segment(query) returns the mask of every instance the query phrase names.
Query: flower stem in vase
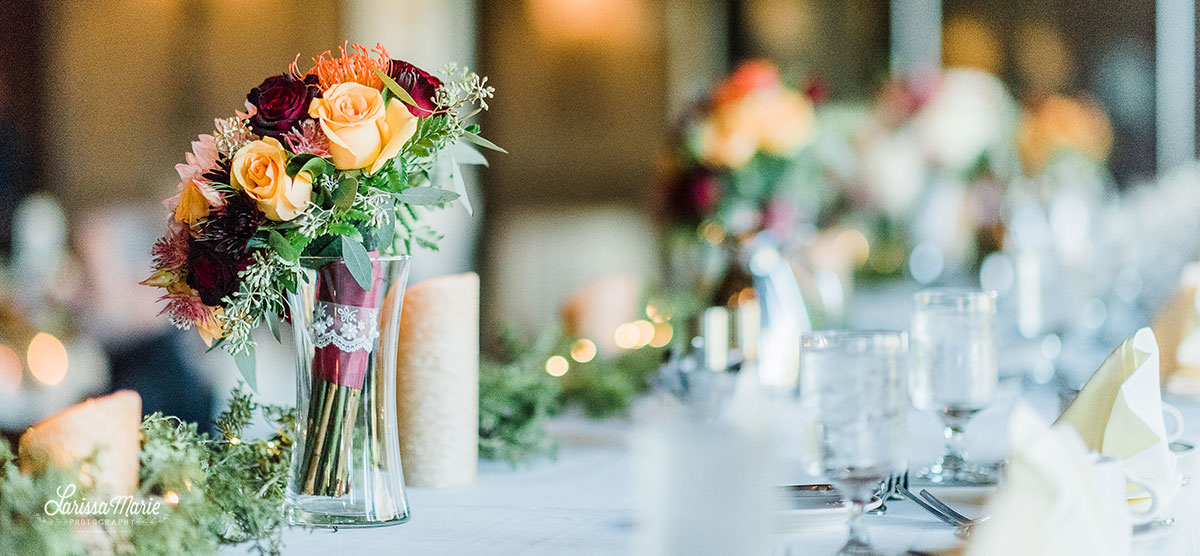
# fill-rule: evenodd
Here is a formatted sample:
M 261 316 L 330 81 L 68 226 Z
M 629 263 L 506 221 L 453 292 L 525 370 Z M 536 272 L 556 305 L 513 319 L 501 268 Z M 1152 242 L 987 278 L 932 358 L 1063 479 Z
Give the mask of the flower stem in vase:
M 353 455 L 358 407 L 362 402 L 362 392 L 371 358 L 378 311 L 376 293 L 383 277 L 377 262 L 372 263 L 371 289 L 362 289 L 342 260 L 323 265 L 317 272 L 317 293 L 313 329 L 315 349 L 312 365 L 312 389 L 304 460 L 302 494 L 339 497 L 350 491 L 349 475 L 356 460 Z

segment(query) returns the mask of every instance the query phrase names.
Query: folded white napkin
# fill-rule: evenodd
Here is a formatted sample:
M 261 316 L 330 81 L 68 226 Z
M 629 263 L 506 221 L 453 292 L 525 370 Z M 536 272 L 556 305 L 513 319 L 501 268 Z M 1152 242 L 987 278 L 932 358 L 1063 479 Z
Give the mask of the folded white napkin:
M 1115 505 L 1104 501 L 1092 468 L 1093 457 L 1071 427 L 1064 425 L 1051 427 L 1028 406 L 1020 403 L 1013 411 L 1008 428 L 1011 451 L 1004 482 L 987 506 L 985 513 L 990 519 L 977 526 L 972 533 L 966 551 L 966 556 L 1123 556 L 1130 554 L 1129 516 L 1116 513 Z
M 1161 507 L 1166 507 L 1178 488 L 1175 472 L 1176 462 L 1169 451 L 1164 422 L 1159 377 L 1159 350 L 1154 334 L 1149 328 L 1143 328 L 1124 342 L 1106 359 L 1081 390 L 1077 398 L 1057 421 L 1072 425 L 1088 447 L 1102 455 L 1123 460 L 1129 474 L 1150 484 L 1162 496 Z

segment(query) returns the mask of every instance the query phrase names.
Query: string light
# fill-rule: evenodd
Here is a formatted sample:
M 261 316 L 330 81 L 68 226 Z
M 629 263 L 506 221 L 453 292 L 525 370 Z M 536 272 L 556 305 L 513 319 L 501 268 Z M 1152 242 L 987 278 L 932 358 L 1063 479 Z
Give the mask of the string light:
M 557 355 L 551 357 L 547 360 L 545 368 L 547 373 L 553 376 L 558 377 L 565 375 L 569 369 L 569 363 L 564 357 Z
M 636 333 L 636 341 L 634 347 L 639 348 L 646 346 L 652 341 L 655 335 L 655 329 L 653 324 L 645 320 L 639 320 L 631 323 Z
M 632 349 L 638 346 L 639 333 L 636 326 L 632 323 L 625 323 L 618 326 L 614 334 L 614 340 L 617 346 L 623 349 Z
M 594 342 L 588 339 L 581 338 L 575 341 L 572 345 L 570 351 L 572 359 L 580 363 L 586 363 L 592 360 L 597 355 L 597 348 Z
M 164 494 L 164 498 L 167 504 L 176 505 L 180 502 L 180 498 L 178 494 L 174 491 L 168 491 Z
M 671 325 L 664 322 L 665 323 L 656 323 L 654 326 L 654 333 L 649 343 L 650 346 L 657 348 L 666 346 L 671 340 L 673 336 L 673 329 Z

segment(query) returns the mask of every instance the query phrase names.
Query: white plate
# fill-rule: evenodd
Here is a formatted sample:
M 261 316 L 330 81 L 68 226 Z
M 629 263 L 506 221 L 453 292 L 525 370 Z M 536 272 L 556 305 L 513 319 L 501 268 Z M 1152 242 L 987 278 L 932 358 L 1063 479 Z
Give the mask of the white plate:
M 834 491 L 813 491 L 800 493 L 789 490 L 784 496 L 782 502 L 785 508 L 780 514 L 782 532 L 806 531 L 839 527 L 851 518 L 850 504 Z M 876 497 L 867 506 L 868 511 L 882 506 L 882 501 Z

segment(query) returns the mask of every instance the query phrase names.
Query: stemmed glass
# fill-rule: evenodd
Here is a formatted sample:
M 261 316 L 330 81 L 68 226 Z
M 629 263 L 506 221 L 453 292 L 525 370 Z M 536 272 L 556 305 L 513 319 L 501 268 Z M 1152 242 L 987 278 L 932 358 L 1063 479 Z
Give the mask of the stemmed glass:
M 852 503 L 853 514 L 849 526 L 849 539 L 837 555 L 876 555 L 881 554 L 871 547 L 864 522 L 865 508 L 883 480 L 907 468 L 905 421 L 907 409 L 908 342 L 904 332 L 888 331 L 822 331 L 804 335 L 801 341 L 801 380 L 800 397 L 804 426 L 808 439 L 805 444 L 804 457 L 809 473 L 826 476 L 837 490 Z
M 934 288 L 915 293 L 911 332 L 913 367 L 909 383 L 913 405 L 920 410 L 938 412 L 944 424 L 945 454 L 931 466 L 920 471 L 918 477 L 935 483 L 969 486 L 995 484 L 996 473 L 989 468 L 967 462 L 963 446 L 964 431 L 968 420 L 994 400 L 998 383 L 995 319 L 996 311 L 996 293 L 988 291 Z

